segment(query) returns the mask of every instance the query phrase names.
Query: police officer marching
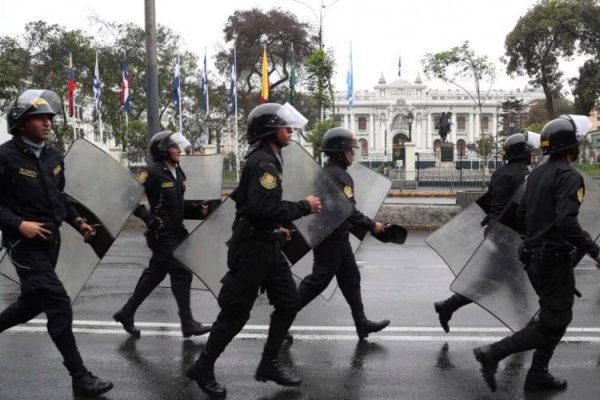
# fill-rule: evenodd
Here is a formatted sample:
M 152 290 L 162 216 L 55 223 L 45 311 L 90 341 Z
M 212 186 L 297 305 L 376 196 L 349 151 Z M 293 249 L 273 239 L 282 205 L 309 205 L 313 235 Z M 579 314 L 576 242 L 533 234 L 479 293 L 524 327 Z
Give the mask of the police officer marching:
M 143 183 L 151 210 L 140 204 L 133 214 L 142 219 L 148 228 L 145 233 L 147 245 L 153 251 L 148 267 L 144 270 L 138 281 L 133 294 L 122 308 L 113 315 L 114 319 L 123 325 L 124 329 L 134 337 L 140 337 L 141 333 L 134 323 L 135 311 L 168 274 L 171 280 L 171 288 L 178 307 L 182 333 L 185 338 L 195 335 L 203 335 L 210 331 L 210 326 L 195 321 L 192 315 L 190 301 L 191 286 L 193 274 L 174 258 L 173 253 L 176 246 L 188 233 L 183 223 L 183 219 L 193 219 L 204 218 L 208 212 L 208 206 L 203 203 L 184 200 L 186 177 L 179 165 L 182 151 L 192 145 L 178 132 L 163 131 L 155 134 L 150 140 L 149 149 L 153 163 L 147 170 L 141 173 L 139 179 Z
M 496 391 L 495 375 L 499 361 L 511 354 L 535 348 L 531 365 L 525 380 L 524 390 L 538 390 L 542 389 L 561 390 L 567 387 L 566 380 L 555 377 L 547 370 L 554 351 L 571 321 L 575 289 L 575 280 L 573 268 L 573 254 L 575 250 L 586 254 L 600 262 L 600 250 L 591 238 L 579 225 L 577 218 L 585 193 L 583 178 L 570 164 L 578 159 L 580 139 L 585 133 L 578 132 L 577 126 L 570 116 L 561 116 L 545 125 L 541 134 L 541 147 L 544 154 L 549 156 L 549 161 L 538 167 L 529 175 L 525 193 L 517 211 L 517 221 L 522 222 L 525 234 L 524 249 L 520 257 L 525 266 L 529 279 L 539 298 L 540 311 L 538 318 L 516 333 L 495 343 L 474 349 L 475 357 L 480 364 L 483 377 L 491 390 Z
M 478 202 L 487 213 L 483 224 L 492 224 L 501 217 L 504 224 L 514 229 L 517 227 L 513 208 L 510 207 L 511 199 L 526 178 L 529 173 L 529 166 L 531 162 L 531 152 L 534 148 L 528 141 L 527 135 L 523 133 L 515 133 L 507 138 L 504 143 L 502 153 L 503 159 L 509 162 L 496 170 L 492 176 L 488 191 Z M 450 332 L 449 322 L 454 312 L 466 305 L 473 303 L 469 298 L 456 293 L 445 300 L 434 303 L 434 308 L 437 314 L 441 325 L 445 332 Z
M 55 272 L 60 246 L 60 225 L 65 221 L 79 231 L 86 241 L 95 237 L 95 229 L 79 216 L 73 206 L 69 204 L 63 191 L 65 184 L 65 168 L 62 156 L 56 148 L 46 143 L 52 128 L 53 118 L 62 107 L 60 99 L 54 92 L 47 90 L 25 90 L 9 108 L 7 116 L 8 130 L 14 138 L 0 146 L 0 226 L 3 243 L 20 279 L 21 293 L 17 300 L 0 313 L 0 332 L 30 320 L 42 312 L 46 314 L 48 320 L 47 327 L 50 336 L 64 359 L 63 363 L 72 377 L 73 392 L 78 395 L 97 396 L 109 391 L 113 386 L 112 382 L 96 377 L 87 370 L 78 350 L 72 329 L 73 314 L 70 299 Z
M 390 324 L 390 320 L 375 322 L 367 319 L 364 310 L 361 293 L 360 274 L 349 239 L 349 230 L 353 226 L 363 227 L 374 234 L 380 234 L 384 232 L 384 227 L 382 223 L 373 221 L 354 207 L 352 215 L 314 249 L 314 261 L 312 273 L 304 278 L 299 285 L 300 309 L 304 307 L 325 290 L 335 275 L 344 298 L 350 307 L 359 340 L 363 340 L 371 333 L 380 331 Z M 349 130 L 342 128 L 334 128 L 327 131 L 323 138 L 321 149 L 327 156 L 328 160 L 325 170 L 334 183 L 339 187 L 355 207 L 356 203 L 354 195 L 354 182 L 347 170 L 354 160 L 354 148 L 359 148 L 356 138 Z
M 261 360 L 255 374 L 255 379 L 259 381 L 270 380 L 284 386 L 298 386 L 302 380 L 290 370 L 283 369 L 279 363 L 279 351 L 286 334 L 296 315 L 299 303 L 297 289 L 288 264 L 281 252 L 283 243 L 290 238 L 291 232 L 284 227 L 293 221 L 308 214 L 320 212 L 321 206 L 318 198 L 311 195 L 298 202 L 282 201 L 282 164 L 281 149 L 290 143 L 292 132 L 292 117 L 282 105 L 270 103 L 261 105 L 253 109 L 248 117 L 247 139 L 250 145 L 238 187 L 232 196 L 236 203 L 236 214 L 231 238 L 228 242 L 228 272 L 221 281 L 223 285 L 217 298 L 221 311 L 213 325 L 205 347 L 197 361 L 187 370 L 186 375 L 197 383 L 200 389 L 212 397 L 222 397 L 226 395 L 226 388 L 215 381 L 214 366 L 216 360 L 249 319 L 251 310 L 261 287 L 265 289 L 270 302 L 274 307 L 268 333 Z

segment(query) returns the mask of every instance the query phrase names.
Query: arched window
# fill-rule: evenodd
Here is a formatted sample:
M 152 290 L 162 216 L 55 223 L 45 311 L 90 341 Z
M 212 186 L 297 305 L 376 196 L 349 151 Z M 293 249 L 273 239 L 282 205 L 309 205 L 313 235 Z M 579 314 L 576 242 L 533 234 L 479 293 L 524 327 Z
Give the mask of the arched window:
M 435 139 L 433 143 L 434 154 L 437 156 L 439 154 L 441 146 L 441 142 L 442 143 L 440 139 Z
M 463 139 L 459 139 L 457 142 L 457 150 L 458 156 L 463 157 L 465 156 L 466 148 L 466 144 L 464 140 Z
M 366 139 L 362 138 L 358 141 L 361 147 L 361 153 L 363 157 L 366 156 L 368 156 L 368 142 Z

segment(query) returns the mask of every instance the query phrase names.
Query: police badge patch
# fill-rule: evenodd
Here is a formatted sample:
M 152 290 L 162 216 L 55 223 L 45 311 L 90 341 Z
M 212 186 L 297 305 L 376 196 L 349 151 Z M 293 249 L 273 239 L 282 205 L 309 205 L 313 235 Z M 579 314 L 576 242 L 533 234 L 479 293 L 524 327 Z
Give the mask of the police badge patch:
M 343 190 L 344 194 L 349 198 L 353 198 L 353 188 L 351 186 L 347 185 L 346 185 Z
M 148 172 L 144 170 L 138 174 L 137 179 L 141 184 L 144 184 L 146 181 L 148 176 Z
M 580 188 L 579 188 L 577 192 L 577 196 L 579 204 L 582 204 L 584 199 L 584 188 L 582 187 Z
M 276 186 L 277 181 L 276 177 L 267 172 L 264 172 L 260 179 L 260 182 L 263 187 L 269 190 L 274 189 Z

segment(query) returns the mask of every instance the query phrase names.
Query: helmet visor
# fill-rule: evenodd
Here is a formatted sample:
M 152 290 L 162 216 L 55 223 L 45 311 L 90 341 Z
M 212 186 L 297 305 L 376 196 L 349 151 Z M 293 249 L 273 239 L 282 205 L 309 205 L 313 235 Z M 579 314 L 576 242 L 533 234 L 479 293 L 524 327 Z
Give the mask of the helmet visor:
M 179 149 L 183 152 L 191 148 L 191 143 L 179 132 L 174 132 L 174 133 L 170 135 L 169 140 L 170 138 L 170 147 L 175 145 L 179 147 Z
M 584 115 L 573 115 L 561 115 L 560 119 L 561 118 L 571 119 L 576 127 L 576 136 L 578 143 L 582 143 L 585 138 L 586 133 L 587 133 L 591 126 L 591 122 L 589 117 Z
M 287 122 L 289 127 L 296 129 L 303 129 L 308 122 L 308 120 L 294 107 L 290 104 L 286 102 L 280 109 L 277 114 L 279 118 Z
M 55 115 L 58 114 L 62 106 L 62 103 L 59 96 L 54 92 L 50 90 L 39 90 L 27 90 L 20 95 L 14 104 L 11 110 L 12 115 L 11 116 L 14 120 L 18 120 L 27 112 L 34 113 L 36 109 L 40 110 L 39 114 L 46 113 Z

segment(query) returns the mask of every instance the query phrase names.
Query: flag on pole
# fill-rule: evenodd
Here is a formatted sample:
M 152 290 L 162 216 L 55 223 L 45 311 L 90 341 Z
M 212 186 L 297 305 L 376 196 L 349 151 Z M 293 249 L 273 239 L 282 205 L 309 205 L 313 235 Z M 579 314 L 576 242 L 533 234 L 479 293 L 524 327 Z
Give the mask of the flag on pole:
M 291 69 L 289 81 L 289 93 L 288 102 L 292 105 L 294 105 L 296 94 L 295 89 L 295 85 L 297 81 L 296 67 L 294 51 L 293 46 L 293 42 L 291 45 Z
M 203 75 L 201 85 L 202 85 L 201 90 L 202 88 L 202 107 L 203 111 L 207 114 L 209 113 L 209 103 L 208 80 L 207 63 L 206 48 L 205 50 L 204 64 L 204 68 Z
M 234 48 L 231 69 L 230 94 L 231 104 L 232 113 L 236 113 L 237 97 L 237 90 L 236 86 L 237 82 L 236 69 L 236 53 Z
M 68 113 L 69 117 L 74 117 L 74 92 L 76 88 L 75 75 L 74 69 L 72 63 L 72 57 L 70 53 L 69 58 L 69 63 L 68 86 Z
M 400 78 L 401 74 L 401 55 L 399 55 L 398 70 L 398 75 Z
M 127 65 L 127 61 L 126 56 L 124 59 L 122 73 L 121 96 L 121 105 L 128 114 L 131 110 L 131 107 L 129 87 L 129 81 Z
M 93 89 L 95 101 L 95 109 L 98 114 L 101 110 L 101 84 L 99 72 L 98 54 L 96 51 L 96 59 L 94 72 L 93 83 Z
M 263 104 L 267 102 L 269 97 L 269 92 L 270 86 L 268 78 L 268 68 L 267 51 L 265 45 L 262 60 L 262 68 L 261 72 L 262 76 L 261 93 L 260 100 L 260 104 Z
M 347 97 L 348 103 L 350 108 L 352 108 L 354 100 L 353 89 L 353 77 L 352 56 L 352 47 L 350 43 L 349 65 L 348 67 L 347 78 Z
M 179 56 L 177 56 L 176 60 L 174 76 L 173 85 L 173 91 L 175 107 L 176 113 L 179 113 L 180 107 L 180 67 Z

